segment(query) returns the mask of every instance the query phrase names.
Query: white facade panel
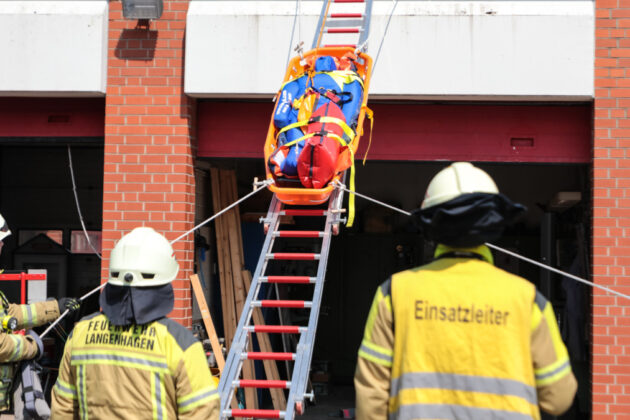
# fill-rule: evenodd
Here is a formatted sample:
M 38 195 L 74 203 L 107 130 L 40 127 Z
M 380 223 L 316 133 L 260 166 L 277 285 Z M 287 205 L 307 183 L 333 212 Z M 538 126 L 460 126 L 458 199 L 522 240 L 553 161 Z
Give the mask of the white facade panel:
M 102 96 L 106 93 L 107 57 L 108 4 L 106 0 L 69 0 L 63 1 L 49 0 L 47 1 L 0 1 L 0 48 L 3 63 L 0 67 L 0 96 Z
M 428 1 L 400 1 L 397 5 L 378 59 L 369 95 L 391 98 L 438 98 L 511 99 L 584 100 L 592 98 L 594 91 L 594 6 L 592 1 L 488 1 L 484 2 Z M 208 1 L 192 0 L 188 13 L 186 49 L 185 92 L 198 97 L 267 96 L 277 91 L 284 74 L 294 20 L 295 1 Z M 321 6 L 320 1 L 301 1 L 301 16 L 297 21 L 293 46 L 301 39 L 310 48 Z M 393 3 L 389 1 L 374 1 L 368 53 L 376 56 Z

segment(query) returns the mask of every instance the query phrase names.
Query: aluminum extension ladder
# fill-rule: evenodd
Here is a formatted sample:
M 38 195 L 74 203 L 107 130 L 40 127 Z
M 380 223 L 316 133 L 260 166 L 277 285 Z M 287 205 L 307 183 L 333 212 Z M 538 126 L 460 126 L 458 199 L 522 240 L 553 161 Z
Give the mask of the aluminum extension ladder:
M 335 189 L 330 196 L 327 209 L 307 208 L 288 208 L 274 196 L 264 222 L 266 230 L 266 236 L 261 253 L 234 337 L 219 386 L 221 398 L 221 419 L 234 418 L 265 418 L 294 419 L 296 413 L 301 415 L 304 411 L 305 399 L 313 396 L 306 393 L 315 336 L 323 290 L 331 236 L 338 233 L 342 210 L 343 190 Z M 267 388 L 280 388 L 289 389 L 286 410 L 256 409 L 230 409 L 235 390 L 240 387 Z M 256 307 L 269 308 L 306 308 L 310 310 L 307 326 L 285 325 L 252 325 L 252 313 Z M 253 378 L 241 378 L 243 363 L 245 359 L 254 360 L 293 361 L 294 364 L 290 380 L 257 380 Z M 300 334 L 295 353 L 279 352 L 247 352 L 248 345 L 253 332 L 257 333 Z M 278 284 L 313 284 L 312 301 L 285 300 L 273 299 L 265 300 L 258 298 L 263 283 Z M 276 275 L 268 272 L 268 263 L 272 260 L 317 261 L 316 277 Z M 320 251 L 316 253 L 283 253 L 273 252 L 274 243 L 285 238 L 311 238 L 315 241 L 321 241 Z M 281 216 L 288 216 L 308 218 L 315 222 L 324 218 L 322 230 L 315 231 L 280 230 Z
M 353 48 L 357 48 L 365 52 L 367 49 L 367 41 L 369 34 L 372 5 L 372 0 L 324 0 L 312 46 L 312 49 L 323 47 L 348 46 Z M 329 40 L 334 43 L 328 43 Z

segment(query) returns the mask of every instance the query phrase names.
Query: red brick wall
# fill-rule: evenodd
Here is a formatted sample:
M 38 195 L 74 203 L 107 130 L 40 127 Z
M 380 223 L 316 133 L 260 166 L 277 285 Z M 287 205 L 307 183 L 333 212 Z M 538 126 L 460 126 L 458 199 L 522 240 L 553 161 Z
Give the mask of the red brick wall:
M 161 18 L 150 23 L 150 29 L 136 28 L 137 21 L 123 19 L 121 0 L 109 1 L 108 85 L 106 99 L 103 222 L 103 278 L 106 279 L 109 254 L 118 238 L 138 226 L 151 226 L 171 241 L 194 225 L 194 174 L 192 153 L 194 102 L 185 96 L 183 90 L 183 57 L 185 22 L 189 0 L 164 0 L 164 11 Z M 171 317 L 186 326 L 191 326 L 191 295 L 188 278 L 193 268 L 193 249 L 192 234 L 174 245 L 180 270 L 174 285 L 176 302 Z
M 630 294 L 630 158 L 630 121 L 627 117 L 630 104 L 630 0 L 596 0 L 595 73 L 593 188 L 593 278 L 596 283 L 608 286 L 626 294 Z M 592 375 L 593 419 L 630 419 L 630 301 L 595 289 L 593 293 L 592 352 L 593 371 Z

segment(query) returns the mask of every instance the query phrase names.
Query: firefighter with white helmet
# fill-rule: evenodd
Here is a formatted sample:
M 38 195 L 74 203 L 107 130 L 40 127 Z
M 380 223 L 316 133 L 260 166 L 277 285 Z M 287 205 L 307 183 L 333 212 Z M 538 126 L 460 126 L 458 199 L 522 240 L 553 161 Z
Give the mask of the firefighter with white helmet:
M 127 234 L 115 245 L 110 257 L 108 282 L 99 298 L 102 311 L 84 318 L 76 324 L 71 337 L 66 344 L 58 378 L 52 392 L 52 414 L 54 419 L 73 419 L 77 418 L 104 419 L 122 418 L 133 419 L 219 419 L 219 396 L 215 383 L 212 379 L 201 343 L 185 327 L 165 317 L 174 307 L 173 281 L 179 269 L 172 247 L 165 237 L 149 227 L 139 227 Z
M 76 298 L 62 298 L 58 300 L 50 300 L 26 305 L 13 304 L 9 302 L 4 293 L 0 290 L 0 413 L 11 412 L 13 407 L 11 392 L 16 374 L 18 362 L 35 359 L 42 355 L 43 345 L 39 337 L 34 331 L 30 330 L 24 335 L 12 333 L 13 331 L 37 327 L 52 321 L 59 317 L 61 310 L 75 311 L 79 309 L 80 303 Z M 12 234 L 4 217 L 0 214 L 0 253 L 6 239 Z
M 540 419 L 540 409 L 556 416 L 567 410 L 572 403 L 577 386 L 551 305 L 527 280 L 494 267 L 492 253 L 483 243 L 498 239 L 506 227 L 526 209 L 500 194 L 491 176 L 467 162 L 457 162 L 440 171 L 431 181 L 420 209 L 416 213 L 426 236 L 437 243 L 434 262 L 395 274 L 379 287 L 368 316 L 355 375 L 357 418 L 362 420 L 445 419 L 501 418 L 510 419 Z

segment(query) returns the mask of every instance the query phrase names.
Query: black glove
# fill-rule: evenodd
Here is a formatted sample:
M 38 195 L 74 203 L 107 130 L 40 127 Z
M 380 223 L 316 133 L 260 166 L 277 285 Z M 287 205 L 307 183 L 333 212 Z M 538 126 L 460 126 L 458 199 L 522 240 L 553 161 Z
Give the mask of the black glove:
M 35 357 L 34 356 L 34 360 L 38 360 L 42 357 L 43 353 L 43 344 L 38 334 L 32 330 L 28 330 L 26 333 L 26 338 L 31 340 L 36 343 L 37 347 L 37 353 Z
M 58 300 L 58 304 L 60 309 L 62 312 L 67 309 L 70 313 L 71 313 L 79 309 L 81 303 L 79 299 L 68 297 L 63 297 Z

